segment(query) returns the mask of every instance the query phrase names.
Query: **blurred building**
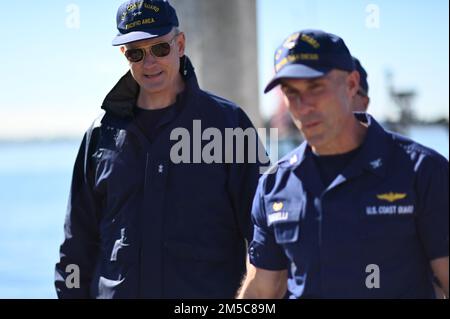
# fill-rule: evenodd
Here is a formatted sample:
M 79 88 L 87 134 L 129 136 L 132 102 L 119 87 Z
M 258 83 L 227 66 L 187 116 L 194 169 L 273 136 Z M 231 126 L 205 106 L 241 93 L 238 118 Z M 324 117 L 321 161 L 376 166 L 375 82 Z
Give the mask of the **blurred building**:
M 243 108 L 249 116 L 256 127 L 261 127 L 262 123 L 259 109 L 257 35 L 256 0 L 171 0 L 171 4 L 176 8 L 180 22 L 180 30 L 186 32 L 187 42 L 187 54 L 192 60 L 202 88 L 235 102 Z
M 393 78 L 393 72 L 388 71 L 385 76 L 387 85 L 387 89 L 388 93 L 390 99 L 394 105 L 398 113 L 398 117 L 396 121 L 387 121 L 385 125 L 388 129 L 407 135 L 409 127 L 417 122 L 416 116 L 413 110 L 413 103 L 415 98 L 417 94 L 414 90 L 410 90 L 402 89 L 395 88 Z

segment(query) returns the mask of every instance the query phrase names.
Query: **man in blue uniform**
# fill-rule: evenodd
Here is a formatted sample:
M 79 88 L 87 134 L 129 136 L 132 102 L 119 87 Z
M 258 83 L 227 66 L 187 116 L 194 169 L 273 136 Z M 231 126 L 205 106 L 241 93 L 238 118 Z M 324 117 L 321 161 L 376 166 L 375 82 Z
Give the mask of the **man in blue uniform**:
M 352 99 L 359 89 L 359 74 L 355 70 L 351 55 L 343 40 L 335 35 L 317 30 L 307 30 L 291 35 L 275 53 L 276 75 L 267 87 L 266 92 L 280 84 L 294 121 L 307 140 L 274 167 L 272 173 L 265 175 L 260 179 L 253 205 L 254 238 L 249 248 L 250 265 L 239 296 L 243 298 L 282 298 L 288 288 L 290 298 L 434 298 L 433 274 L 448 296 L 448 241 L 449 209 L 448 188 L 449 184 L 448 161 L 436 152 L 402 136 L 386 132 L 370 115 L 352 112 Z
M 107 95 L 102 106 L 106 113 L 86 133 L 76 160 L 65 226 L 65 239 L 60 250 L 60 260 L 56 267 L 56 288 L 59 298 L 233 298 L 245 271 L 246 241 L 251 241 L 252 231 L 250 219 L 251 204 L 260 174 L 258 158 L 234 153 L 241 160 L 227 161 L 222 159 L 229 155 L 229 149 L 214 148 L 214 160 L 207 162 L 204 158 L 208 134 L 197 130 L 201 127 L 212 128 L 222 136 L 226 129 L 254 129 L 249 119 L 241 109 L 231 102 L 203 91 L 199 88 L 193 68 L 185 53 L 185 35 L 178 30 L 178 19 L 174 9 L 167 1 L 146 0 L 125 2 L 119 9 L 117 16 L 119 34 L 112 43 L 120 47 L 130 64 L 130 70 Z M 179 134 L 174 132 L 188 133 L 188 139 L 179 141 Z M 249 135 L 245 145 L 258 142 Z

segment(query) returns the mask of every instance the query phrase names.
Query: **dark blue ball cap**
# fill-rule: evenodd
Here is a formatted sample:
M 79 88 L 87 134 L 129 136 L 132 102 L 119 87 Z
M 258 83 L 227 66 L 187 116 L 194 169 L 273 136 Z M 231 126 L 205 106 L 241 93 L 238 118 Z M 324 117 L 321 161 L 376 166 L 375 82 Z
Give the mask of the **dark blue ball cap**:
M 334 69 L 352 72 L 355 68 L 352 57 L 347 47 L 342 39 L 335 35 L 319 30 L 304 30 L 291 34 L 278 49 L 275 54 L 275 75 L 266 88 L 264 93 L 267 93 L 280 83 L 282 79 L 293 78 L 305 79 L 322 77 L 329 72 Z
M 361 64 L 359 60 L 355 57 L 353 57 L 354 62 L 355 66 L 355 69 L 359 72 L 360 76 L 360 87 L 365 95 L 368 96 L 369 90 L 369 88 L 367 78 L 368 77 L 367 73 Z
M 117 28 L 119 33 L 112 42 L 113 46 L 121 45 L 137 41 L 163 36 L 169 33 L 175 27 L 179 27 L 179 22 L 174 8 L 165 0 L 132 0 L 122 4 L 119 8 L 117 14 Z

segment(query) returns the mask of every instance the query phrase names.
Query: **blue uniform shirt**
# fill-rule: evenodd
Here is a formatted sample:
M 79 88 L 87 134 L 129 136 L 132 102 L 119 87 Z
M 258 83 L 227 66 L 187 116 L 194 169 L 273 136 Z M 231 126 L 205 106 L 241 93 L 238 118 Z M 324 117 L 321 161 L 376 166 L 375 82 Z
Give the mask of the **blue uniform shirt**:
M 254 226 L 254 237 L 249 249 L 250 261 L 256 267 L 269 270 L 289 270 L 288 286 L 290 298 L 434 298 L 430 261 L 448 255 L 449 201 L 448 197 L 449 179 L 448 161 L 434 151 L 397 134 L 386 132 L 370 115 L 356 114 L 359 120 L 369 125 L 365 140 L 359 152 L 329 186 L 322 184 L 310 147 L 305 143 L 279 162 L 270 173 L 263 176 L 260 180 L 253 204 L 252 215 Z

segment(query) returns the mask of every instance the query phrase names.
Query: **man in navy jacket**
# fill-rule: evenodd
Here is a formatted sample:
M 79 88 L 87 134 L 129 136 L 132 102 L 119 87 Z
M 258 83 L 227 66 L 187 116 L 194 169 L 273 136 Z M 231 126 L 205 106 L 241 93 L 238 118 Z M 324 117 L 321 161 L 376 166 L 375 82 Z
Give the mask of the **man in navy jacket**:
M 178 20 L 174 9 L 165 1 L 130 1 L 120 6 L 117 18 L 119 33 L 112 45 L 118 45 L 130 63 L 130 70 L 108 94 L 102 106 L 106 113 L 86 132 L 76 160 L 65 226 L 65 239 L 60 250 L 60 260 L 56 266 L 55 286 L 59 298 L 233 298 L 245 269 L 246 242 L 252 238 L 250 219 L 251 204 L 261 168 L 260 161 L 251 154 L 243 156 L 243 161 L 226 161 L 231 150 L 220 143 L 214 150 L 214 161 L 199 160 L 198 155 L 204 156 L 207 139 L 203 133 L 201 141 L 196 140 L 196 130 L 200 123 L 203 128 L 212 128 L 223 137 L 228 129 L 254 130 L 249 119 L 239 107 L 230 102 L 199 89 L 193 67 L 184 53 L 186 36 L 178 30 Z M 244 144 L 245 151 L 257 142 L 258 138 L 249 134 Z M 187 132 L 189 136 L 180 149 L 179 134 L 173 132 Z

